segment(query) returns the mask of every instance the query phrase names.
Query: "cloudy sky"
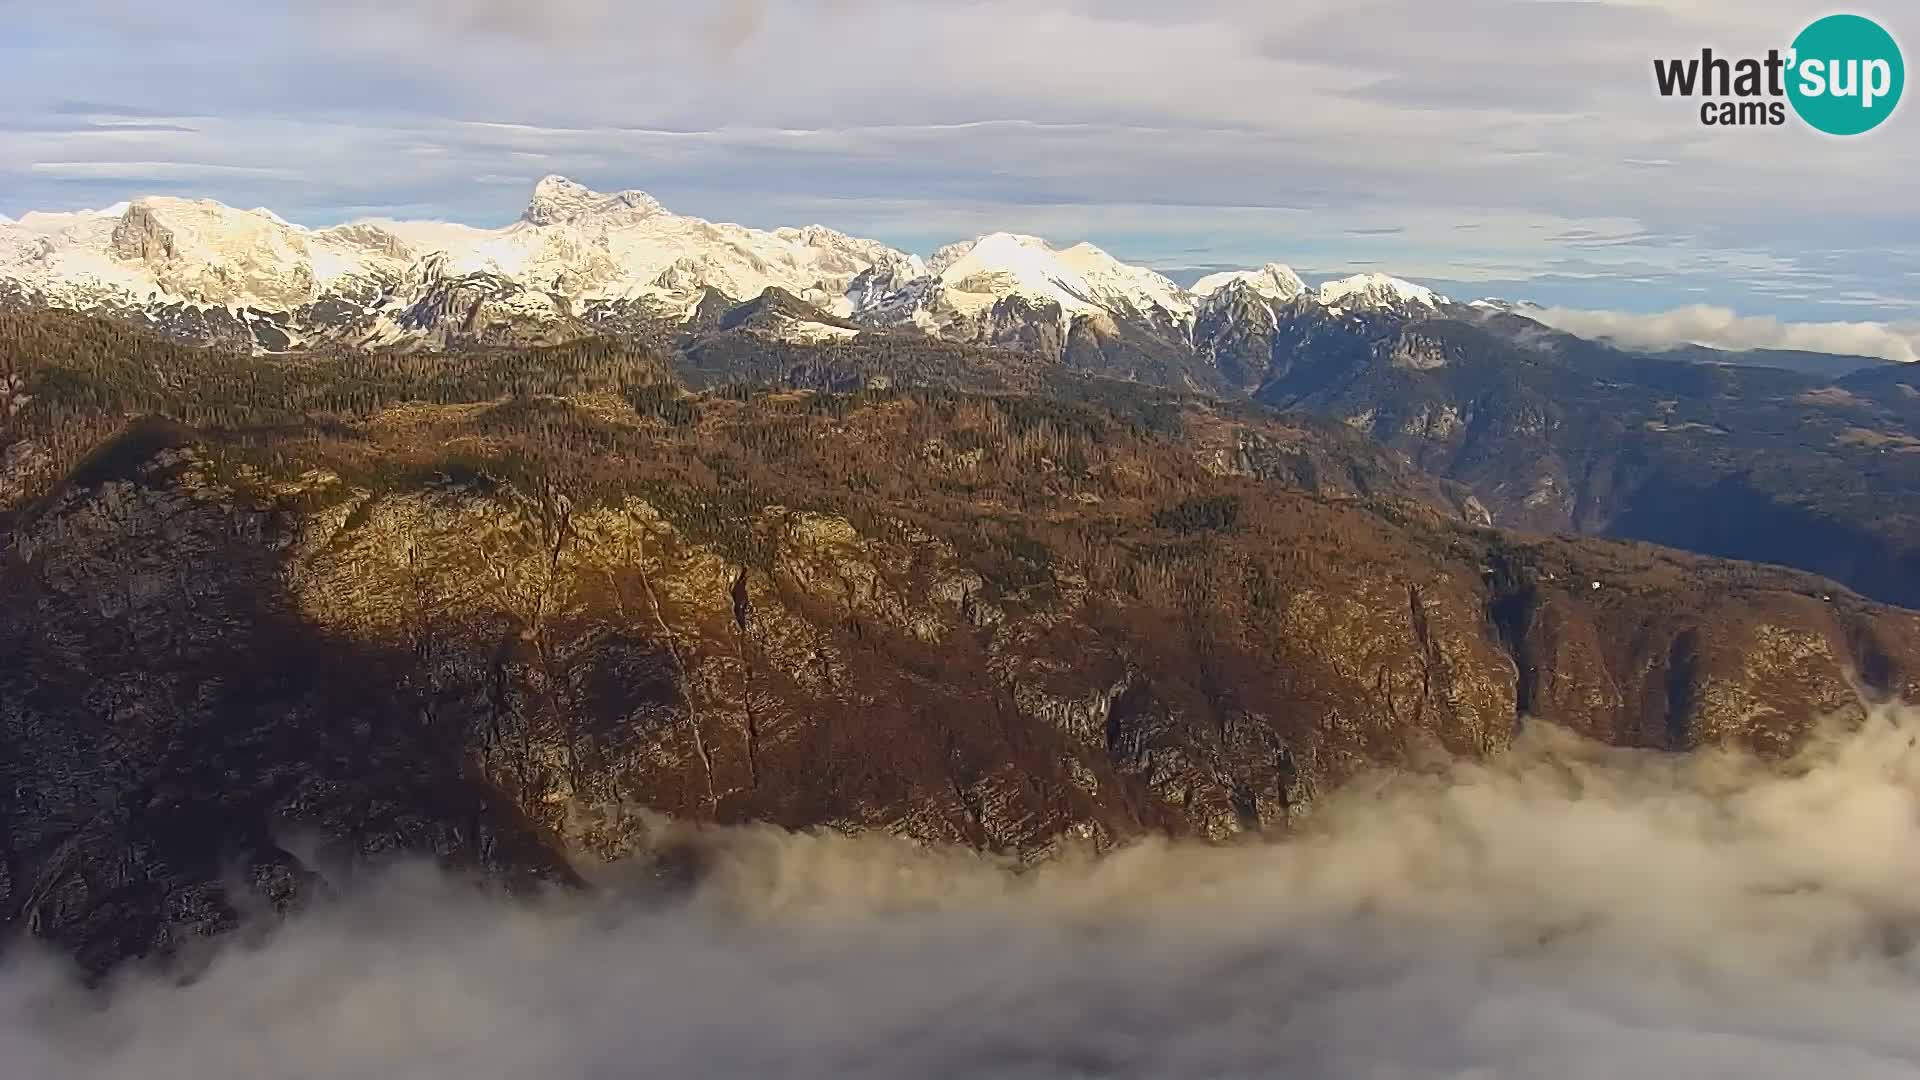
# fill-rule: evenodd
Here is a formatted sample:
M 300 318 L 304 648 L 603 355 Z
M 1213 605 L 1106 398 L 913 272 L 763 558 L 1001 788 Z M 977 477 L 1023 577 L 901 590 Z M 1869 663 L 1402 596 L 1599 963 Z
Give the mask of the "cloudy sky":
M 1694 106 L 1653 93 L 1651 58 L 1715 50 L 1742 56 L 1785 44 L 1825 7 L 1798 0 L 721 0 L 697 4 L 628 0 L 167 0 L 0 1 L 0 213 L 96 206 L 143 193 L 200 194 L 318 225 L 365 215 L 511 221 L 537 177 L 558 172 L 600 188 L 644 187 L 678 211 L 760 225 L 820 222 L 916 250 L 1001 227 L 1097 244 L 1186 280 L 1205 269 L 1285 260 L 1312 277 L 1375 268 L 1427 281 L 1457 295 L 1517 295 L 1556 305 L 1648 312 L 1711 304 L 1715 315 L 1847 323 L 1920 321 L 1920 209 L 1913 198 L 1920 132 L 1911 104 L 1877 133 L 1841 141 L 1799 126 L 1718 131 L 1699 126 Z M 1891 0 L 1873 0 L 1895 35 L 1919 19 Z

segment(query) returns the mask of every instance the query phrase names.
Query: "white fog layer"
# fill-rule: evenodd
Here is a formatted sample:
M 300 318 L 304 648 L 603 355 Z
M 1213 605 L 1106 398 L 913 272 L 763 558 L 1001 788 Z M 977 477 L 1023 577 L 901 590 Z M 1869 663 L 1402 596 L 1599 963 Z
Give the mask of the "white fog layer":
M 0 975 L 0 1074 L 23 1078 L 231 1080 L 295 1077 L 484 1080 L 535 1077 L 1224 1077 L 1621 1080 L 1920 1076 L 1920 712 L 1881 709 L 1863 731 L 1829 738 L 1786 767 L 1715 754 L 1681 758 L 1596 749 L 1537 726 L 1499 763 L 1360 783 L 1328 801 L 1294 840 L 1224 848 L 1155 844 L 1017 873 L 964 852 L 920 850 L 898 842 L 732 829 L 703 835 L 710 866 L 690 894 L 670 902 L 620 897 L 616 887 L 529 904 L 498 899 L 416 866 L 308 911 L 254 946 L 226 945 L 191 986 L 131 975 L 100 995 L 76 989 L 50 958 L 17 956 Z

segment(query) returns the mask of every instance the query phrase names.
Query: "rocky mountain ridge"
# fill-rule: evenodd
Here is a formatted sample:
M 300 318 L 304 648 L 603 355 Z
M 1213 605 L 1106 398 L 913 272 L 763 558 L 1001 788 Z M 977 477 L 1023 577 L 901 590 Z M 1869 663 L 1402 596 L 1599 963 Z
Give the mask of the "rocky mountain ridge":
M 320 230 L 291 225 L 266 211 L 240 211 L 206 200 L 150 197 L 97 213 L 29 214 L 0 228 L 0 286 L 14 302 L 115 315 L 187 340 L 231 344 L 272 352 L 331 344 L 357 347 L 479 345 L 564 340 L 593 332 L 580 318 L 593 303 L 683 322 L 710 288 L 740 301 L 777 287 L 828 309 L 846 309 L 845 291 L 853 278 L 874 267 L 893 267 L 910 277 L 921 267 L 917 258 L 821 227 L 762 231 L 671 214 L 644 192 L 596 193 L 560 177 L 539 182 L 520 220 L 498 230 L 435 222 L 364 221 Z
M 1355 310 L 1399 310 L 1437 306 L 1444 301 L 1426 289 L 1378 274 L 1365 274 L 1309 289 L 1285 266 L 1209 278 L 1192 292 L 1084 243 L 1058 250 L 1037 237 L 998 232 L 942 248 L 927 260 L 818 226 L 757 230 L 676 215 L 643 191 L 600 193 L 555 175 L 539 181 L 520 219 L 499 230 L 436 222 L 363 221 L 316 230 L 290 224 L 265 209 L 241 211 L 206 200 L 153 197 L 99 211 L 28 215 L 0 225 L 0 301 L 122 317 L 186 340 L 277 352 L 322 346 L 439 348 L 553 342 L 640 319 L 677 327 L 691 321 L 709 292 L 743 303 L 775 288 L 863 327 L 915 330 L 970 344 L 1017 345 L 1058 357 L 1079 330 L 1107 340 L 1139 333 L 1174 348 L 1189 348 L 1198 311 L 1228 278 L 1269 298 Z
M 1223 840 L 1285 829 L 1330 788 L 1368 768 L 1500 752 L 1521 723 L 1554 723 L 1618 745 L 1687 749 L 1729 743 L 1783 755 L 1825 715 L 1859 713 L 1861 697 L 1920 693 L 1920 620 L 1804 574 L 1601 540 L 1531 538 L 1481 528 L 1347 427 L 1119 384 L 1084 384 L 1081 395 L 922 390 L 684 392 L 665 353 L 600 341 L 515 353 L 267 358 L 182 350 L 102 324 L 40 318 L 0 334 L 10 381 L 5 432 L 58 466 L 20 465 L 16 494 L 0 508 L 0 792 L 0 918 L 101 968 L 236 925 L 249 908 L 288 906 L 366 863 L 412 852 L 515 879 L 575 880 L 610 858 L 657 860 L 658 817 L 887 832 L 1036 858 L 1160 833 Z

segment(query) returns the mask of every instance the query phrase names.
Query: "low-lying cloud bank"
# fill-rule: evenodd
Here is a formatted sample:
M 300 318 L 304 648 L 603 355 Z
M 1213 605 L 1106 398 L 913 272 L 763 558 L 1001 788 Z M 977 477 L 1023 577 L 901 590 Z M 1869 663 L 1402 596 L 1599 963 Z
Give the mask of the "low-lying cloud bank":
M 1017 873 L 965 852 L 753 829 L 700 833 L 706 870 L 689 892 L 669 900 L 612 887 L 592 896 L 509 904 L 415 867 L 294 920 L 257 946 L 228 946 L 191 986 L 132 976 L 101 997 L 72 989 L 50 962 L 16 962 L 0 974 L 0 1059 L 8 1076 L 177 1080 L 392 1076 L 417 1080 L 545 1077 L 1204 1077 L 1270 1075 L 1310 1078 L 1883 1078 L 1920 1076 L 1920 713 L 1881 709 L 1862 731 L 1824 741 L 1785 769 L 1727 755 L 1673 758 L 1598 749 L 1540 729 L 1502 762 L 1361 784 L 1332 799 L 1305 834 L 1282 844 L 1224 849 L 1158 844 Z
M 1874 357 L 1901 362 L 1920 362 L 1920 323 L 1844 322 L 1786 322 L 1770 316 L 1742 316 L 1727 308 L 1696 305 L 1653 314 L 1559 308 L 1532 309 L 1525 314 L 1548 325 L 1584 337 L 1605 338 L 1630 347 L 1664 349 L 1694 344 L 1729 350 L 1776 349 Z

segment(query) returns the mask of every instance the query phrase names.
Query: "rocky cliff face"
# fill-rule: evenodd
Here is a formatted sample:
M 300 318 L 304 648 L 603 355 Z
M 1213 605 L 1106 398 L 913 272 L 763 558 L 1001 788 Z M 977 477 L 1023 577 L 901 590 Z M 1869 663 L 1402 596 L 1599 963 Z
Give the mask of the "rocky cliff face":
M 1042 857 L 1062 847 L 1161 832 L 1218 839 L 1284 827 L 1329 789 L 1366 767 L 1499 752 L 1522 722 L 1558 723 L 1615 743 L 1681 749 L 1732 741 L 1782 753 L 1821 715 L 1858 708 L 1857 684 L 1888 694 L 1920 692 L 1920 616 L 1873 606 L 1816 578 L 1605 542 L 1521 540 L 1454 522 L 1424 501 L 1222 460 L 1193 445 L 1243 445 L 1246 431 L 1202 415 L 1212 434 L 1189 441 L 1045 403 L 964 397 L 757 395 L 743 400 L 652 396 L 643 408 L 612 395 L 385 408 L 350 426 L 237 437 L 149 421 L 133 426 L 11 517 L 0 587 L 1 913 L 11 925 L 72 948 L 96 968 L 234 924 L 251 906 L 287 905 L 359 862 L 403 849 L 511 875 L 567 879 L 595 863 L 648 851 L 656 816 L 891 832 Z

